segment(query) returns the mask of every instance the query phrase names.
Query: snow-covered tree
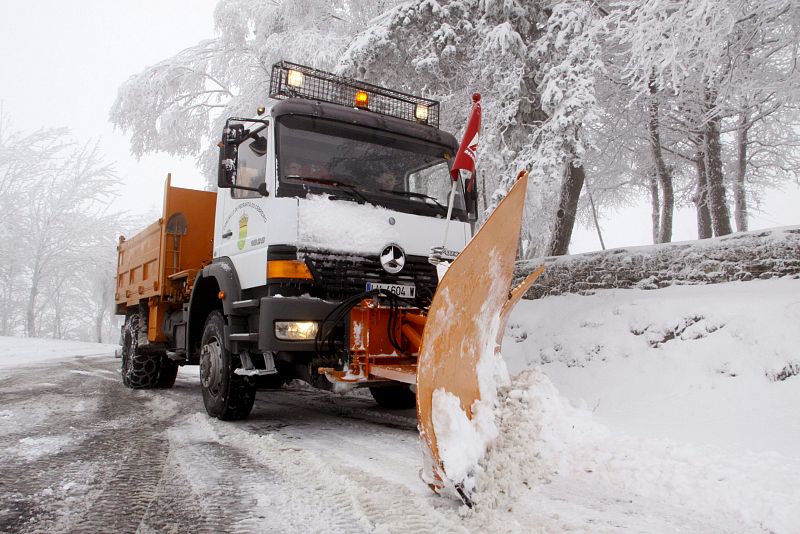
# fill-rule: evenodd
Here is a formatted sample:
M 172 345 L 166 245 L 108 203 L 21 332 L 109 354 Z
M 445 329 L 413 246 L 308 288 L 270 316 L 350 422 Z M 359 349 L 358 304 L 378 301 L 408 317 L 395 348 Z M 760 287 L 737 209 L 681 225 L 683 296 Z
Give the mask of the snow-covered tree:
M 483 207 L 491 208 L 520 169 L 531 169 L 532 182 L 523 240 L 527 255 L 566 250 L 578 195 L 583 182 L 581 125 L 592 108 L 594 72 L 599 68 L 598 46 L 589 24 L 593 14 L 585 2 L 565 1 L 551 6 L 550 2 L 459 0 L 444 2 L 418 0 L 396 8 L 355 39 L 339 64 L 339 72 L 435 97 L 443 102 L 443 128 L 460 132 L 469 109 L 469 95 L 477 91 L 483 95 L 483 126 L 479 150 L 479 172 L 485 184 Z
M 727 133 L 738 132 L 739 143 L 736 187 L 734 193 L 739 230 L 746 228 L 745 181 L 747 158 L 742 148 L 747 146 L 747 136 L 752 126 L 773 113 L 790 108 L 797 95 L 799 73 L 795 66 L 799 46 L 800 6 L 793 2 L 778 0 L 729 2 L 717 0 L 662 1 L 652 0 L 613 3 L 608 19 L 610 38 L 626 58 L 621 72 L 634 96 L 654 102 L 657 94 L 662 106 L 660 133 L 667 129 L 683 133 L 683 139 L 673 139 L 672 143 L 683 146 L 695 145 L 694 153 L 689 155 L 673 148 L 672 153 L 695 162 L 698 170 L 697 202 L 700 237 L 710 236 L 705 220 L 708 216 L 714 234 L 721 235 L 731 231 L 723 157 L 726 151 Z M 665 147 L 661 138 L 654 136 L 651 128 L 650 144 Z M 781 153 L 790 167 L 793 158 L 791 149 Z M 665 176 L 669 167 L 656 162 L 661 178 Z M 761 139 L 768 145 L 775 140 Z
M 586 176 L 583 160 L 587 148 L 584 131 L 586 124 L 595 120 L 596 94 L 596 76 L 602 68 L 600 56 L 600 27 L 595 24 L 595 14 L 586 2 L 565 1 L 555 5 L 547 22 L 547 32 L 538 41 L 534 57 L 542 66 L 539 81 L 542 111 L 549 116 L 536 134 L 530 159 L 534 174 L 553 181 L 559 166 L 565 167 L 553 232 L 547 252 L 553 256 L 567 253 L 576 216 L 579 198 Z
M 4 224 L 0 232 L 0 309 L 0 331 L 4 334 L 50 335 L 56 337 L 80 337 L 86 339 L 94 310 L 84 299 L 91 291 L 88 282 L 102 260 L 105 278 L 114 279 L 113 264 L 108 268 L 108 256 L 113 254 L 115 217 L 108 213 L 108 204 L 117 182 L 113 167 L 104 160 L 96 143 L 76 144 L 65 129 L 45 129 L 30 133 L 17 132 L 4 119 L 0 124 L 0 207 L 4 214 Z
M 0 265 L 0 334 L 7 335 L 23 327 L 25 299 L 22 295 L 27 286 L 25 279 L 28 271 L 27 252 L 24 241 L 27 230 L 25 212 L 27 207 L 22 200 L 26 191 L 32 188 L 38 177 L 55 169 L 57 165 L 54 154 L 63 149 L 65 129 L 43 129 L 28 134 L 14 129 L 8 118 L 0 114 L 0 210 L 3 214 L 3 223 L 0 227 L 0 256 L 3 260 Z
M 135 74 L 121 86 L 110 114 L 110 121 L 131 136 L 131 151 L 135 156 L 156 152 L 195 157 L 209 179 L 215 175 L 216 147 L 225 119 L 230 116 L 251 116 L 268 98 L 271 64 L 283 59 L 318 68 L 330 68 L 355 34 L 363 28 L 367 20 L 380 13 L 394 2 L 389 1 L 351 0 L 232 0 L 219 2 L 215 12 L 216 37 L 205 40 Z
M 28 252 L 29 288 L 26 310 L 26 333 L 30 336 L 38 335 L 37 320 L 42 314 L 47 314 L 48 301 L 60 298 L 61 280 L 71 274 L 93 266 L 95 259 L 91 254 L 101 242 L 113 243 L 113 234 L 108 230 L 115 227 L 108 212 L 108 201 L 117 182 L 112 166 L 104 161 L 96 144 L 85 144 L 62 151 L 56 165 L 51 171 L 36 178 L 22 195 L 25 205 L 21 215 L 26 230 L 20 239 Z M 54 321 L 58 323 L 58 306 L 52 308 Z

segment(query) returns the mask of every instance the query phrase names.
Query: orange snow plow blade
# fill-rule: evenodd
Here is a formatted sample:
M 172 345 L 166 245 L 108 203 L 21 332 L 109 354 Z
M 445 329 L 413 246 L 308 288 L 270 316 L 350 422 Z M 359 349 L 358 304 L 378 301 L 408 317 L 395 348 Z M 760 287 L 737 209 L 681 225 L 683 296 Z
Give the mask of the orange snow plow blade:
M 417 405 L 420 434 L 427 462 L 431 464 L 427 472 L 429 485 L 436 491 L 444 487 L 446 482 L 457 490 L 468 505 L 470 500 L 461 488 L 462 480 L 454 480 L 449 477 L 441 457 L 433 421 L 433 394 L 439 388 L 456 396 L 468 418 L 472 419 L 473 403 L 481 398 L 480 372 L 477 366 L 483 353 L 496 354 L 503 328 L 512 308 L 544 269 L 540 267 L 512 292 L 511 285 L 517 251 L 527 183 L 527 172 L 519 172 L 516 183 L 477 233 L 449 267 L 439 284 L 428 314 L 419 355 L 417 370 Z

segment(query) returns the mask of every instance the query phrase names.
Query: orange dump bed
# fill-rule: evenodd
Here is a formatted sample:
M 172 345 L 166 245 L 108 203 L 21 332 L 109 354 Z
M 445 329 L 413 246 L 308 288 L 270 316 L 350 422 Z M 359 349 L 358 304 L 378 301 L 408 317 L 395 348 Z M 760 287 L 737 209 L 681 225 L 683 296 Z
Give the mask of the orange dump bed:
M 130 239 L 120 238 L 118 249 L 118 265 L 115 296 L 118 313 L 124 313 L 128 307 L 138 305 L 141 299 L 150 299 L 150 305 L 166 306 L 179 303 L 187 299 L 197 271 L 212 260 L 214 216 L 217 193 L 175 187 L 171 186 L 171 176 L 168 175 L 165 187 L 163 217 Z

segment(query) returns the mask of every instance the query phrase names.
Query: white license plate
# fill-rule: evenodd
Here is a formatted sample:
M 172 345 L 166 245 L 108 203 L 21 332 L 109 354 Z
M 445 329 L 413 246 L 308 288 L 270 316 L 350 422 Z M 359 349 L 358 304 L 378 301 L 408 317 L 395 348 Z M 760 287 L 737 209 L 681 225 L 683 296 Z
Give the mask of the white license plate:
M 400 297 L 407 298 L 415 298 L 415 286 L 413 285 L 378 283 L 367 282 L 366 286 L 366 290 L 369 291 L 376 289 L 384 289 Z

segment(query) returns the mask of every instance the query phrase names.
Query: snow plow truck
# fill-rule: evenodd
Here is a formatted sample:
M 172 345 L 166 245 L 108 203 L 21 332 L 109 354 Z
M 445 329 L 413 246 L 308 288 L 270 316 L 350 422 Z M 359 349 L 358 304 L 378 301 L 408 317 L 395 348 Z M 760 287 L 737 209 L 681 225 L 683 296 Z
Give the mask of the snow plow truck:
M 527 176 L 525 172 L 478 233 L 473 236 L 477 215 L 476 194 L 451 179 L 450 169 L 458 144 L 454 136 L 439 129 L 439 102 L 282 61 L 272 67 L 269 102 L 254 118 L 228 118 L 219 143 L 218 192 L 177 188 L 166 180 L 162 218 L 128 240 L 120 236 L 115 300 L 117 313 L 125 316 L 121 339 L 122 383 L 129 388 L 170 388 L 181 365 L 199 365 L 203 403 L 209 415 L 226 421 L 248 417 L 258 389 L 277 388 L 296 377 L 320 388 L 368 387 L 378 405 L 391 408 L 417 407 L 420 431 L 437 488 L 448 478 L 438 453 L 432 415 L 432 393 L 441 387 L 457 396 L 470 418 L 473 402 L 480 397 L 478 362 L 487 346 L 494 349 L 509 311 L 535 277 L 510 292 Z

